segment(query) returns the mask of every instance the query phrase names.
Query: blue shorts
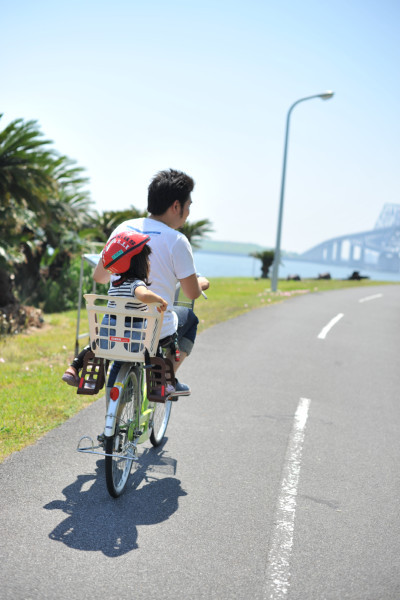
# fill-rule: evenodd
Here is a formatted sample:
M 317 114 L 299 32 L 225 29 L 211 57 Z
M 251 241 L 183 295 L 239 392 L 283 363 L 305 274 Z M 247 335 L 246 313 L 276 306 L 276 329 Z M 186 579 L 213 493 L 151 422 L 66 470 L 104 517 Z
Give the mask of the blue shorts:
M 195 340 L 199 321 L 193 310 L 182 306 L 175 306 L 173 311 L 177 314 L 178 320 L 178 329 L 177 327 L 178 342 L 180 349 L 189 355 L 193 347 Z

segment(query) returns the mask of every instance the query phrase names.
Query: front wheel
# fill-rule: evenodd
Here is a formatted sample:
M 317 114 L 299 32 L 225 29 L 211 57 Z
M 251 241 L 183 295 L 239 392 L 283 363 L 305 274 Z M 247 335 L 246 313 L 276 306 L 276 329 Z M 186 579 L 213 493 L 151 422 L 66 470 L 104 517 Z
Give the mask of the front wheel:
M 164 403 L 155 403 L 154 412 L 152 422 L 152 430 L 150 434 L 150 440 L 153 446 L 157 447 L 162 443 L 167 427 L 170 416 L 172 403 L 169 399 Z
M 135 455 L 135 448 L 132 442 L 134 437 L 134 432 L 138 425 L 140 408 L 139 385 L 139 376 L 137 368 L 133 367 L 128 370 L 123 380 L 123 385 L 120 394 L 116 425 L 114 435 L 105 438 L 105 470 L 106 482 L 108 491 L 112 497 L 119 497 L 125 489 L 131 471 L 132 461 Z

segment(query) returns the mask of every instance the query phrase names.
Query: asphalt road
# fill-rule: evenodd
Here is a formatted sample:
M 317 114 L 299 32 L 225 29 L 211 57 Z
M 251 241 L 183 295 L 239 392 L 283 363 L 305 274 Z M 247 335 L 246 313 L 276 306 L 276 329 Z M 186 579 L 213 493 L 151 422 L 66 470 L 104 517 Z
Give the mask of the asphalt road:
M 181 379 L 191 384 L 193 395 L 174 404 L 165 446 L 156 450 L 145 444 L 139 466 L 120 500 L 110 499 L 105 487 L 102 459 L 76 453 L 76 443 L 82 434 L 96 435 L 103 427 L 104 402 L 103 398 L 31 447 L 14 454 L 0 466 L 1 490 L 1 600 L 85 599 L 94 597 L 128 599 L 200 599 L 393 600 L 400 599 L 400 487 L 399 476 L 400 436 L 399 383 L 400 286 L 379 286 L 303 296 L 252 312 L 201 333 L 192 357 L 182 368 Z

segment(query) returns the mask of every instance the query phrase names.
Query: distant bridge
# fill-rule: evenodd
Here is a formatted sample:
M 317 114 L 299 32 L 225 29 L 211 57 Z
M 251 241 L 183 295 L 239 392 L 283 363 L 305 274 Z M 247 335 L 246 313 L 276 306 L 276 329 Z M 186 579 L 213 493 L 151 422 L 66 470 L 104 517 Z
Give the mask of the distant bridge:
M 322 263 L 327 265 L 345 266 L 359 270 L 367 268 L 382 271 L 400 272 L 400 205 L 392 204 L 385 204 L 374 229 L 367 231 L 336 237 L 321 243 L 300 255 L 300 260 Z

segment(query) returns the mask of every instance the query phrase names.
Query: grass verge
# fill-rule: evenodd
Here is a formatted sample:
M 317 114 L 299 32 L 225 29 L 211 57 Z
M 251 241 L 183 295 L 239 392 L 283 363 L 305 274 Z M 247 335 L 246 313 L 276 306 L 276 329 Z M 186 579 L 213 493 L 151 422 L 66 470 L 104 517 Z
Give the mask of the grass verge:
M 0 368 L 1 378 L 0 401 L 1 410 L 0 429 L 0 462 L 8 455 L 34 442 L 50 430 L 59 425 L 98 397 L 77 395 L 75 389 L 61 382 L 61 376 L 73 357 L 77 311 L 46 315 L 44 328 L 15 336 L 0 339 Z M 269 280 L 256 280 L 248 278 L 212 278 L 207 302 L 201 297 L 196 303 L 196 312 L 200 321 L 199 331 L 254 309 L 285 300 L 296 295 L 352 287 L 367 287 L 378 283 L 370 281 L 308 280 L 297 282 L 280 281 L 278 293 L 271 293 Z M 86 315 L 83 311 L 81 332 L 87 331 Z

